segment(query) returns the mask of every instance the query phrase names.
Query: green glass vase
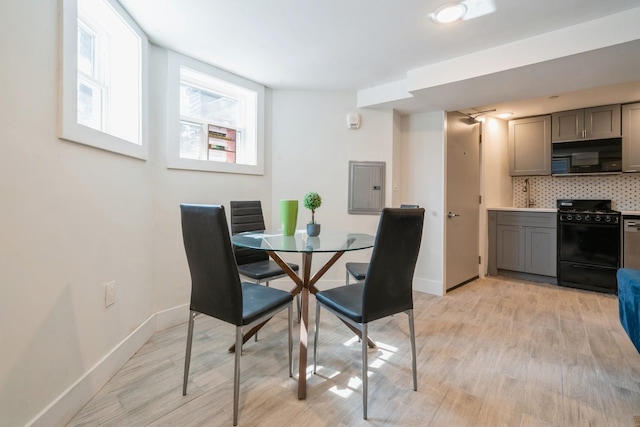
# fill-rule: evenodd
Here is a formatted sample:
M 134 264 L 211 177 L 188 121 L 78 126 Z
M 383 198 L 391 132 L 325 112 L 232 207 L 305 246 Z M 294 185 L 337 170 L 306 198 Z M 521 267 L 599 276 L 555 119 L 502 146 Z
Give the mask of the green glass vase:
M 280 215 L 283 232 L 284 236 L 294 236 L 297 224 L 298 204 L 298 200 L 280 200 Z

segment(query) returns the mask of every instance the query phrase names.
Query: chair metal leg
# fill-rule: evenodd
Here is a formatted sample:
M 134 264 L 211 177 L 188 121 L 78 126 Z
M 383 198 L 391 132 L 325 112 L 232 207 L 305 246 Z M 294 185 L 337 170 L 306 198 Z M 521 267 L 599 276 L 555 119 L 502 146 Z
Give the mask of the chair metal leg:
M 407 312 L 409 319 L 410 339 L 411 343 L 412 365 L 413 377 L 414 391 L 417 391 L 417 375 L 416 358 L 415 335 L 414 323 L 413 310 L 408 310 Z
M 348 271 L 346 271 L 346 277 L 345 281 L 346 285 L 349 285 L 349 281 L 350 281 L 349 277 L 350 275 Z
M 190 361 L 192 345 L 192 341 L 194 324 L 194 319 L 197 314 L 197 312 L 190 310 L 189 316 L 188 329 L 187 344 L 186 349 L 184 370 L 183 387 L 183 395 L 186 395 L 187 389 L 188 378 L 190 365 Z
M 368 357 L 367 359 L 368 341 L 367 339 L 368 335 L 367 325 L 365 322 L 362 326 L 362 368 L 363 402 L 363 419 L 367 420 L 367 413 L 368 379 Z
M 288 350 L 289 372 L 289 377 L 293 377 L 293 361 L 292 357 L 293 343 L 292 334 L 293 336 L 293 321 L 292 323 L 293 315 L 293 306 L 290 302 L 288 309 Z
M 316 300 L 315 326 L 314 337 L 313 360 L 313 373 L 316 374 L 317 360 L 317 351 L 319 331 L 320 317 L 320 305 Z
M 233 425 L 236 426 L 238 417 L 239 386 L 240 380 L 240 361 L 241 351 L 237 351 L 242 347 L 242 327 L 237 325 L 236 330 L 236 345 L 235 358 L 234 381 L 233 411 Z
M 300 323 L 301 319 L 301 308 L 300 293 L 296 294 L 297 310 L 298 314 L 297 318 L 297 322 Z
M 254 336 L 254 342 L 258 342 L 258 332 L 256 332 Z M 269 281 L 265 281 L 265 286 L 267 287 L 271 286 L 269 284 Z

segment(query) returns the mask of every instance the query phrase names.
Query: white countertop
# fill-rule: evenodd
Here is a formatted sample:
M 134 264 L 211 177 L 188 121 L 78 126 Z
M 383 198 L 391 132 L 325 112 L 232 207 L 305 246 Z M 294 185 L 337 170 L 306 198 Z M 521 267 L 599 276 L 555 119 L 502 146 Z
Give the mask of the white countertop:
M 533 208 L 513 207 L 489 207 L 488 210 L 512 211 L 535 212 L 539 212 L 556 213 L 558 209 L 552 208 L 539 208 L 531 207 Z
M 545 212 L 554 213 L 558 210 L 554 208 L 538 208 L 532 207 L 534 208 L 512 207 L 490 207 L 486 210 L 503 211 L 512 211 L 535 212 Z M 623 215 L 636 216 L 640 216 L 640 211 L 632 211 L 622 210 L 621 213 Z

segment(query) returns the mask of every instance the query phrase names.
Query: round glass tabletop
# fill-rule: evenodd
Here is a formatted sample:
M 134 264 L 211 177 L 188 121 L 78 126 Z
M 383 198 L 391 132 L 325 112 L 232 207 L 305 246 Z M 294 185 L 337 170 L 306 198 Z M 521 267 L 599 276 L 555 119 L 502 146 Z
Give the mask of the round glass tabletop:
M 254 231 L 235 234 L 231 238 L 233 244 L 240 247 L 281 252 L 333 252 L 359 250 L 374 247 L 375 236 L 366 234 L 327 230 L 323 229 L 320 235 L 316 237 L 309 237 L 305 230 L 297 230 L 293 236 L 284 236 L 281 230 L 266 231 Z

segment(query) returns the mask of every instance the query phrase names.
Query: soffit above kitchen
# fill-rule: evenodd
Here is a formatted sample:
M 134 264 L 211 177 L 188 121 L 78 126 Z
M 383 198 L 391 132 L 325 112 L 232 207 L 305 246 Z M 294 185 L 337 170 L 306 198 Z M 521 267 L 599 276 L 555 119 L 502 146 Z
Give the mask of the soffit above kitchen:
M 501 69 L 490 67 L 481 74 L 462 73 L 457 81 L 425 84 L 423 73 L 433 69 L 444 75 L 456 75 L 456 69 L 447 69 L 447 64 L 455 64 L 457 60 L 545 36 L 578 26 L 588 27 L 590 22 L 615 15 L 640 14 L 640 0 L 613 0 L 594 2 L 579 0 L 546 1 L 534 0 L 465 0 L 465 4 L 471 8 L 480 5 L 491 12 L 447 25 L 435 24 L 428 15 L 447 1 L 389 0 L 310 1 L 306 0 L 208 0 L 119 0 L 156 44 L 201 60 L 275 89 L 308 90 L 337 90 L 358 92 L 359 106 L 373 108 L 392 108 L 405 113 L 437 109 L 452 110 L 492 104 L 559 92 L 551 83 L 564 80 L 564 75 L 543 75 L 540 84 L 545 91 L 527 95 L 526 85 L 510 83 L 521 80 L 517 70 L 533 67 L 527 74 L 541 77 L 538 71 L 556 72 L 556 66 L 565 73 L 586 64 L 590 66 L 603 57 L 612 57 L 610 72 L 593 71 L 573 84 L 554 83 L 566 91 L 579 90 L 631 82 L 629 75 L 639 76 L 640 50 L 636 42 L 636 29 L 617 26 L 597 28 L 589 35 L 591 46 L 598 46 L 598 39 L 603 41 L 600 55 L 582 50 L 583 46 L 574 40 L 561 49 L 549 38 L 549 47 L 557 56 L 549 58 L 540 55 L 537 63 Z M 376 103 L 360 102 L 361 95 L 389 88 L 404 90 L 404 95 L 395 99 L 385 98 Z M 609 55 L 606 51 L 625 43 L 619 40 L 626 40 L 627 46 Z M 472 68 L 487 68 L 481 56 Z M 459 99 L 456 108 L 449 108 L 451 98 Z M 617 56 L 630 53 L 632 58 L 624 61 Z M 468 99 L 461 94 L 480 92 Z M 496 98 L 495 85 L 503 81 Z M 621 65 L 629 70 L 621 73 Z

